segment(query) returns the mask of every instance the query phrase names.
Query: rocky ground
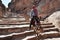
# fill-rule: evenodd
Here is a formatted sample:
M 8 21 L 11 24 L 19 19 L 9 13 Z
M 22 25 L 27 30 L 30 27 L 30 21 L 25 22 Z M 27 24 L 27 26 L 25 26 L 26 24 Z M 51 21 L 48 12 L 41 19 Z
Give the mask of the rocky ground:
M 38 39 L 40 40 L 41 39 L 41 40 L 60 40 L 60 31 L 59 30 L 60 30 L 60 11 L 57 11 L 58 10 L 60 9 L 60 0 L 49 0 L 47 1 L 47 0 L 28 0 L 28 1 L 27 0 L 13 0 L 9 3 L 9 5 L 8 5 L 9 7 L 7 8 L 4 7 L 4 5 L 2 4 L 1 0 L 0 0 L 0 17 L 2 17 L 0 18 L 0 40 L 37 40 Z M 32 7 L 33 4 L 37 5 L 38 4 L 40 5 L 36 8 L 40 11 L 38 11 L 40 14 L 39 16 L 41 16 L 46 19 L 46 20 L 43 21 L 40 21 L 41 22 L 41 26 L 43 29 L 44 32 L 41 32 L 41 30 L 40 29 L 38 31 L 34 32 L 34 27 L 32 27 L 32 29 L 29 29 L 30 19 L 29 19 L 31 17 L 27 16 L 27 13 L 29 13 Z M 36 32 L 39 33 L 39 36 L 38 37 L 36 36 Z M 23 15 L 21 15 L 21 12 Z M 53 12 L 55 12 L 53 13 Z M 50 16 L 50 15 L 52 15 Z M 46 16 L 48 16 L 46 17 Z M 4 17 L 6 17 L 4 18 Z M 27 3 L 28 3 L 28 4 Z M 40 4 L 39 4 L 40 3 Z M 57 11 L 57 12 L 56 11 Z M 48 18 L 47 17 L 48 17 Z M 29 20 L 28 19 L 29 19 Z M 27 20 L 28 20 L 28 21 Z M 40 35 L 41 34 L 41 35 Z
M 2 25 L 0 24 L 1 25 L 0 28 L 0 40 L 36 40 L 41 38 L 39 34 L 39 38 L 37 38 L 36 34 L 33 29 L 29 30 L 29 23 L 31 22 L 25 22 L 27 21 L 23 22 L 25 21 L 21 22 L 20 22 L 17 24 L 14 22 L 11 23 L 13 24 L 7 24 L 9 23 L 4 24 L 5 20 L 4 22 L 2 22 Z M 41 21 L 41 26 L 43 27 L 44 33 L 41 33 L 43 39 L 46 40 L 54 40 L 55 38 L 55 40 L 60 39 L 59 36 L 60 38 L 60 33 L 57 31 L 59 31 L 57 27 L 56 29 L 54 25 L 52 25 L 52 23 Z M 10 19 L 13 21 L 15 20 L 17 23 L 19 21 L 16 21 L 17 19 L 12 20 L 14 19 Z M 8 21 L 10 20 L 4 19 Z M 2 27 L 3 24 L 5 26 Z M 23 20 L 23 19 L 22 18 L 22 20 Z M 57 37 L 58 38 L 56 38 L 56 37 Z M 50 38 L 51 38 L 52 39 L 50 39 Z

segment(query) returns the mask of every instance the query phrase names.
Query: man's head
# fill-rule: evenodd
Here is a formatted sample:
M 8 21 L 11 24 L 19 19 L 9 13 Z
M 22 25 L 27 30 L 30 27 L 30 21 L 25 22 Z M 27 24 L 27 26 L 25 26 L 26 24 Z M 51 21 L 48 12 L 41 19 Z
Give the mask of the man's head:
M 32 8 L 35 9 L 36 7 L 34 4 Z

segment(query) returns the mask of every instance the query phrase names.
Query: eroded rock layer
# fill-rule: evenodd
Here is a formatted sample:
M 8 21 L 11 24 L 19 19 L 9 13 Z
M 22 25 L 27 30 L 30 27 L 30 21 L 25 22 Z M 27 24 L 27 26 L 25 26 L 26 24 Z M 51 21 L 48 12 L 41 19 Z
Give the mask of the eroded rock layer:
M 44 16 L 49 15 L 53 12 L 59 9 L 60 9 L 60 5 L 58 4 L 60 4 L 60 0 L 13 0 L 9 3 L 8 7 L 9 5 L 9 9 L 13 12 L 18 13 L 25 13 L 29 12 L 29 11 L 32 7 L 32 5 L 34 5 L 38 6 L 39 13 L 43 15 Z
M 2 17 L 5 11 L 5 7 L 2 3 L 2 1 L 0 0 L 0 17 Z
M 39 4 L 40 0 L 13 0 L 9 3 L 8 7 L 9 5 L 9 9 L 11 9 L 11 11 L 19 13 L 25 13 L 31 8 L 33 4 L 37 6 Z

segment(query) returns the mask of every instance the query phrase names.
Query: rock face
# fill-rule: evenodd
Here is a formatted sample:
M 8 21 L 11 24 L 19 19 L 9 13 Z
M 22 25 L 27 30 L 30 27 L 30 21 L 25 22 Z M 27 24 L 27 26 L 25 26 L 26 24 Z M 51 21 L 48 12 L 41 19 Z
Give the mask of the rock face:
M 41 8 L 43 13 L 44 12 L 45 12 L 49 10 L 54 8 L 54 9 L 58 10 L 56 9 L 60 9 L 60 4 L 59 6 L 60 2 L 59 0 L 47 0 L 49 1 L 46 0 L 45 6 L 44 4 Z
M 25 13 L 29 12 L 30 9 L 30 7 L 31 9 L 33 4 L 37 6 L 38 4 L 38 9 L 40 14 L 48 14 L 46 15 L 50 14 L 49 15 L 56 10 L 60 9 L 60 5 L 58 4 L 60 4 L 60 0 L 47 0 L 49 1 L 45 0 L 13 0 L 9 3 L 8 7 L 9 5 L 9 9 L 13 12 L 18 13 Z
M 50 1 L 49 0 L 48 1 L 46 1 L 46 4 L 42 6 L 41 6 L 41 9 L 42 10 L 41 13 L 44 17 L 47 16 L 48 18 L 47 17 L 45 21 L 53 23 L 55 26 L 58 27 L 60 31 L 60 21 L 59 20 L 60 20 L 60 17 L 59 17 L 60 16 L 60 0 L 50 0 Z M 47 16 L 47 15 L 49 15 Z M 57 12 L 56 12 L 57 11 Z M 43 15 L 44 14 L 44 15 Z M 51 16 L 50 16 L 51 15 Z M 48 17 L 49 16 L 49 17 Z
M 44 0 L 39 3 L 44 5 L 39 5 L 38 9 L 40 10 L 40 15 L 42 15 L 43 17 L 46 17 L 46 16 L 48 17 L 50 15 L 54 12 L 58 10 L 60 10 L 60 0 L 48 0 L 48 1 L 46 0 L 45 1 Z M 40 8 L 40 9 L 39 8 Z
M 29 11 L 30 13 L 30 11 L 32 7 L 32 5 L 34 5 L 38 6 L 38 4 L 39 4 L 41 0 L 13 0 L 9 3 L 8 7 L 10 8 L 8 8 L 10 11 L 14 13 L 14 16 L 16 12 L 17 14 L 17 15 L 21 16 L 18 14 L 23 14 L 23 16 L 24 16 L 26 20 L 30 20 L 28 19 L 29 17 L 30 16 L 26 15 Z
M 0 1 L 0 17 L 3 17 L 3 15 L 5 11 L 5 6 L 3 5 L 1 0 Z
M 37 6 L 37 8 L 39 11 L 40 14 L 39 16 L 41 16 L 43 19 L 42 20 L 46 19 L 48 16 L 51 15 L 52 13 L 55 12 L 55 11 L 60 10 L 60 0 L 13 0 L 9 3 L 8 7 L 9 7 L 8 9 L 10 10 L 11 12 L 14 12 L 13 16 L 16 12 L 20 16 L 21 14 L 25 14 L 21 16 L 24 16 L 26 20 L 29 20 L 29 16 L 28 15 L 25 15 L 30 12 L 31 9 L 32 8 L 32 5 L 36 5 Z M 20 14 L 20 15 L 19 14 Z
M 13 0 L 9 3 L 8 7 L 9 5 L 9 9 L 11 9 L 11 11 L 19 13 L 25 13 L 31 8 L 33 4 L 37 6 L 39 4 L 40 0 Z

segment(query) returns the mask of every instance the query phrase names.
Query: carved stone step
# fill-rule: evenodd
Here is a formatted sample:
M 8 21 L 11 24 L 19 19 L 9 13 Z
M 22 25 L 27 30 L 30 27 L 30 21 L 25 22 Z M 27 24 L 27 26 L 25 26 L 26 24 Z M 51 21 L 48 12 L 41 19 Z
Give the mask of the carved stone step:
M 17 40 L 17 39 L 22 39 L 28 36 L 30 36 L 36 34 L 34 31 L 29 32 L 28 30 L 27 32 L 23 32 L 23 33 L 14 33 L 14 34 L 10 34 L 9 36 L 1 38 L 0 39 L 3 39 L 3 40 L 6 39 L 7 40 L 7 38 L 9 39 L 9 38 L 11 38 L 11 40 Z M 41 35 L 39 35 L 39 40 L 41 38 L 41 39 L 46 39 L 46 38 L 55 38 L 55 37 L 60 37 L 60 34 L 57 32 L 56 31 L 53 31 L 48 33 L 49 32 L 41 33 Z M 37 36 L 32 38 L 31 38 L 27 40 L 33 40 L 34 39 L 37 40 Z M 9 36 L 11 36 L 9 37 Z
M 27 36 L 34 35 L 36 33 L 32 30 L 28 31 L 19 33 L 14 33 L 7 35 L 1 35 L 0 38 L 2 40 L 10 40 L 8 39 L 12 40 L 16 40 L 17 38 L 21 39 L 26 37 Z
M 15 33 L 13 32 L 17 33 L 22 32 L 29 30 L 29 27 L 15 27 L 9 28 L 11 27 L 6 28 L 2 27 L 4 28 L 0 28 L 0 35 L 5 34 Z M 51 26 L 45 26 L 41 28 L 50 28 L 55 27 L 53 25 Z M 47 30 L 45 31 L 49 31 L 51 30 Z M 57 30 L 56 28 L 55 30 Z M 32 30 L 32 29 L 31 28 L 31 30 Z M 53 30 L 53 29 L 52 28 L 52 30 Z
M 22 39 L 23 39 L 28 36 L 35 35 L 37 33 L 33 32 L 28 32 L 23 34 L 17 35 L 13 35 L 13 40 Z
M 10 36 L 4 38 L 0 38 L 0 40 L 12 40 L 12 37 Z
M 43 25 L 40 27 L 45 28 L 51 28 L 56 26 L 53 25 Z
M 53 38 L 60 37 L 60 35 L 57 31 L 57 33 L 51 33 L 47 34 L 47 33 L 37 36 L 40 37 L 38 39 L 36 35 L 36 37 L 34 37 L 27 40 L 35 40 L 42 39 Z
M 4 22 L 6 21 L 0 22 L 0 25 L 19 25 L 30 24 L 30 22 L 21 21 L 17 21 L 13 20 L 14 21 L 8 21 Z M 52 23 L 41 23 L 41 25 L 52 25 Z
M 44 32 L 55 31 L 59 32 L 59 29 L 57 28 L 49 28 L 51 29 L 46 29 L 44 30 L 43 28 Z
M 25 27 L 19 28 L 20 27 L 16 28 L 5 28 L 7 29 L 3 28 L 5 29 L 0 29 L 0 35 L 5 35 L 3 34 L 7 35 L 5 34 L 16 33 L 23 32 L 29 30 L 29 27 Z

